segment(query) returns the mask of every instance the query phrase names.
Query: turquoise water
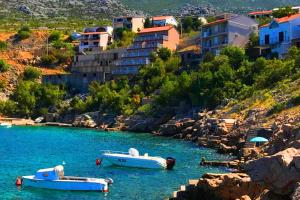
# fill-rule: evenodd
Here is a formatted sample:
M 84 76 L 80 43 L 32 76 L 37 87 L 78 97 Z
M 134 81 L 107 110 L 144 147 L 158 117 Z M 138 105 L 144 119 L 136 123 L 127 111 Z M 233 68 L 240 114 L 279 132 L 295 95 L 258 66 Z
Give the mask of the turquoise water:
M 223 172 L 226 170 L 220 168 L 200 167 L 198 164 L 202 156 L 213 160 L 228 159 L 230 157 L 217 154 L 215 151 L 198 147 L 192 143 L 168 138 L 159 137 L 155 137 L 149 134 L 127 133 L 110 133 L 91 130 L 48 127 L 13 127 L 11 128 L 0 128 L 0 199 L 26 200 L 32 199 L 36 200 L 41 199 L 62 199 L 99 200 L 103 199 L 107 200 L 130 199 L 147 199 L 151 200 L 162 199 L 171 195 L 181 184 L 186 184 L 188 179 L 200 177 L 204 172 Z M 65 175 L 96 177 L 109 177 L 113 178 L 114 182 L 108 194 L 97 192 L 77 192 L 45 190 L 41 189 L 27 188 L 18 189 L 14 184 L 17 176 L 28 175 L 32 175 L 37 169 L 52 167 L 65 161 Z M 101 150 L 111 150 L 126 151 L 131 147 L 135 147 L 142 153 L 148 152 L 151 155 L 158 155 L 164 157 L 170 156 L 175 157 L 177 162 L 174 170 L 169 171 L 165 170 L 151 170 L 127 168 L 112 166 L 107 162 L 104 161 L 100 167 L 95 165 L 95 160 L 99 155 Z

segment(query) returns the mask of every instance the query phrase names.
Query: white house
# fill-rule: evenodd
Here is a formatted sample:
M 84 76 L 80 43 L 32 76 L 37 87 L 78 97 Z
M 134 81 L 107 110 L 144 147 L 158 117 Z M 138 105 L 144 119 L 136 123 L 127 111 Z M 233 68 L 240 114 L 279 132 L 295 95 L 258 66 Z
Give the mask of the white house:
M 154 16 L 156 17 L 152 17 L 152 23 L 154 27 L 158 27 L 170 25 L 174 26 L 178 26 L 178 23 L 176 19 L 172 16 Z
M 107 47 L 112 41 L 113 28 L 110 26 L 103 26 L 105 27 L 101 27 L 85 28 L 83 32 L 84 33 L 81 33 L 79 48 L 79 52 L 88 51 L 99 51 L 106 50 Z
M 281 58 L 285 56 L 289 49 L 292 45 L 300 46 L 300 14 L 294 14 L 296 15 L 292 15 L 281 18 L 274 19 L 268 24 L 261 26 L 259 32 L 259 38 L 260 46 L 265 46 L 270 48 L 272 53 L 278 53 L 279 58 Z

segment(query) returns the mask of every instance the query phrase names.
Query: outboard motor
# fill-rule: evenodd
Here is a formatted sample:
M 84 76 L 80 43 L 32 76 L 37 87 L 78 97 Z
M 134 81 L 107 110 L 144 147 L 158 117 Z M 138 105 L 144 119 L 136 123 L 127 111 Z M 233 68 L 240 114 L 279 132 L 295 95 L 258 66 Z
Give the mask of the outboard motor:
M 166 161 L 167 167 L 168 170 L 174 169 L 173 168 L 175 165 L 176 161 L 177 160 L 171 157 L 167 157 Z

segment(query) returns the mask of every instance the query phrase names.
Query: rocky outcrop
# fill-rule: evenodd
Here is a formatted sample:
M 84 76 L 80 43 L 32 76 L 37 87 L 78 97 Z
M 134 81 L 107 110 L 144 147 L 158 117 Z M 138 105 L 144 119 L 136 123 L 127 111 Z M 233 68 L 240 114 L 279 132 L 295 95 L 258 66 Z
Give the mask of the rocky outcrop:
M 254 182 L 255 181 L 260 182 L 264 184 L 268 189 L 277 194 L 282 195 L 291 195 L 294 189 L 297 185 L 297 182 L 300 181 L 300 149 L 290 148 L 271 156 L 267 156 L 263 158 L 248 162 L 245 168 L 247 172 Z
M 257 183 L 251 181 L 250 177 L 246 174 L 242 173 L 230 173 L 228 174 L 206 174 L 201 178 L 198 181 L 194 186 L 186 187 L 186 191 L 178 191 L 172 199 L 185 200 L 183 199 L 195 200 L 199 199 L 204 200 L 226 200 L 249 199 L 257 199 L 264 190 L 262 186 Z
M 86 114 L 82 115 L 76 117 L 74 123 L 73 121 L 73 126 L 78 127 L 91 128 L 95 128 L 97 125 L 93 119 L 92 118 L 92 117 Z
M 117 0 L 78 0 L 66 1 L 54 2 L 51 0 L 27 0 L 23 1 L 3 1 L 4 7 L 11 11 L 17 10 L 21 12 L 39 17 L 62 17 L 63 12 L 63 17 L 74 16 L 77 14 L 83 17 L 88 18 L 110 17 L 118 15 L 121 16 L 128 16 L 143 15 L 143 11 L 136 11 L 126 6 L 121 2 Z

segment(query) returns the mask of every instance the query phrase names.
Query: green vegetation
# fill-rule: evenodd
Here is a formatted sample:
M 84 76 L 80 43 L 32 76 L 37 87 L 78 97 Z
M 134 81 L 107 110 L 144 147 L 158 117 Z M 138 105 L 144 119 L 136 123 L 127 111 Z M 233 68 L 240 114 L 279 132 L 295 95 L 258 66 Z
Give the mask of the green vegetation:
M 269 90 L 285 79 L 294 77 L 296 79 L 300 77 L 300 51 L 295 47 L 291 48 L 289 54 L 285 60 L 272 59 L 268 60 L 262 57 L 250 61 L 244 49 L 228 46 L 222 50 L 219 56 L 206 55 L 204 62 L 197 68 L 193 70 L 180 72 L 179 69 L 180 58 L 175 54 L 169 54 L 168 49 L 161 49 L 152 56 L 152 64 L 141 68 L 136 76 L 130 80 L 123 78 L 117 81 L 112 81 L 102 85 L 95 83 L 91 84 L 89 95 L 85 101 L 81 100 L 76 100 L 72 108 L 78 112 L 84 112 L 97 110 L 119 114 L 129 115 L 136 112 L 143 112 L 148 115 L 155 113 L 155 110 L 168 106 L 178 106 L 182 101 L 190 105 L 212 108 L 230 101 L 240 101 L 247 98 L 260 91 Z M 271 109 L 270 114 L 278 112 L 287 107 L 288 103 L 279 103 Z M 141 99 L 144 97 L 150 97 L 154 100 L 151 104 L 141 105 Z M 299 104 L 299 96 L 295 95 L 289 103 Z
M 9 64 L 8 64 L 3 60 L 0 59 L 0 72 L 4 72 L 8 71 L 9 67 L 10 67 Z
M 56 42 L 61 40 L 62 36 L 61 32 L 59 31 L 52 31 L 48 38 L 48 41 L 51 42 Z
M 293 11 L 292 6 L 285 6 L 287 7 L 282 7 L 277 10 L 274 10 L 272 14 L 274 18 L 280 18 L 290 15 L 296 14 L 298 12 L 294 10 Z
M 6 50 L 8 46 L 7 42 L 3 41 L 0 41 L 0 52 Z
M 48 54 L 43 55 L 41 58 L 41 64 L 45 66 L 52 67 L 61 64 L 66 64 L 70 63 L 75 53 L 74 46 L 69 42 L 69 38 L 68 37 L 65 41 L 63 38 L 63 33 L 59 31 L 52 31 L 48 38 L 49 46 Z
M 2 92 L 6 86 L 6 82 L 2 80 L 0 80 L 0 91 Z
M 144 24 L 144 28 L 151 28 L 152 26 L 152 25 L 151 21 L 149 17 L 148 16 L 145 20 Z
M 29 81 L 33 81 L 40 78 L 41 76 L 41 71 L 39 69 L 29 66 L 27 67 L 26 67 L 24 72 L 23 75 L 23 79 Z
M 34 81 L 21 81 L 17 87 L 12 95 L 11 100 L 4 102 L 0 101 L 0 113 L 5 115 L 16 116 L 27 117 L 38 116 L 44 114 L 45 110 L 48 111 L 48 108 L 55 106 L 59 106 L 65 94 L 65 91 L 56 86 L 45 84 L 46 85 L 39 84 Z
M 136 35 L 135 33 L 128 30 L 127 29 L 119 28 L 120 29 L 116 29 L 114 35 L 115 33 L 116 39 L 108 48 L 111 49 L 122 47 L 127 47 L 131 45 Z
M 198 31 L 200 26 L 201 26 L 201 21 L 197 18 L 189 17 L 185 17 L 181 20 L 183 32 L 186 33 L 190 33 L 192 31 Z
M 31 34 L 31 31 L 29 27 L 28 26 L 24 26 L 19 30 L 18 31 L 17 35 L 16 33 L 16 38 L 19 40 L 23 40 L 29 38 Z

